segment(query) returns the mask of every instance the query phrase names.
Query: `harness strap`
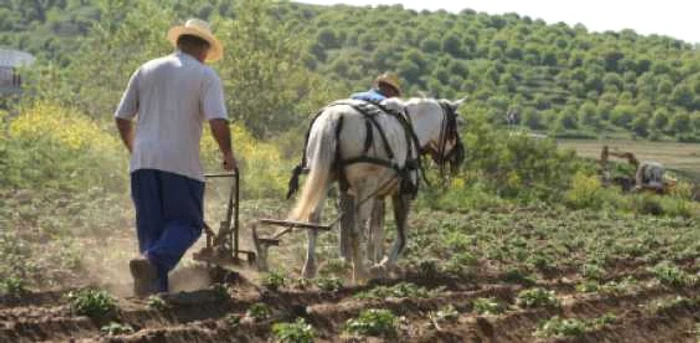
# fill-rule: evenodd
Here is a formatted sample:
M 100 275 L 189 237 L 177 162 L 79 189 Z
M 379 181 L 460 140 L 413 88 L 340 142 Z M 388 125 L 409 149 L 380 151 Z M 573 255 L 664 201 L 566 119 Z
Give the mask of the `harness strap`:
M 388 142 L 388 140 L 384 131 L 376 120 L 376 116 L 380 114 L 377 111 L 370 107 L 366 104 L 358 105 L 354 103 L 335 103 L 332 105 L 343 104 L 348 105 L 363 115 L 367 121 L 367 123 L 370 123 L 376 127 L 379 133 L 385 148 L 387 155 L 389 159 L 393 159 L 395 156 Z M 367 130 L 367 138 L 365 142 L 366 144 L 371 145 L 371 141 L 373 133 L 369 124 L 366 124 Z M 388 113 L 385 109 L 373 102 L 368 102 L 376 106 L 385 112 Z M 366 152 L 368 151 L 369 147 L 366 146 Z
M 366 121 L 365 122 L 366 130 L 366 134 L 363 152 L 364 154 L 368 153 L 371 146 L 373 140 L 373 136 L 372 123 L 368 120 Z
M 411 171 L 419 169 L 425 182 L 429 185 L 422 165 L 419 142 L 416 134 L 410 122 L 410 117 L 405 116 L 378 103 L 368 101 L 360 105 L 356 103 L 343 101 L 338 101 L 330 104 L 316 114 L 310 123 L 305 138 L 301 161 L 293 170 L 288 187 L 287 200 L 299 190 L 299 178 L 301 174 L 306 172 L 306 149 L 310 135 L 311 128 L 316 120 L 328 107 L 342 105 L 350 106 L 365 117 L 367 134 L 364 145 L 364 154 L 370 150 L 373 137 L 372 124 L 376 127 L 385 148 L 389 160 L 371 157 L 365 155 L 345 160 L 340 160 L 340 148 L 339 143 L 336 147 L 334 167 L 342 190 L 346 190 L 349 185 L 344 173 L 344 166 L 356 163 L 371 163 L 393 169 L 402 180 L 402 189 L 415 196 L 418 190 L 418 185 L 408 185 Z M 385 133 L 377 121 L 376 116 L 381 113 L 377 109 L 397 119 L 404 130 L 406 136 L 407 150 L 406 162 L 403 168 L 392 162 L 395 156 L 390 146 Z M 339 142 L 339 136 L 342 126 L 343 117 L 341 115 L 335 133 L 337 142 Z M 415 146 L 416 159 L 412 159 L 413 151 L 413 146 Z M 373 104 L 376 108 L 371 107 L 366 103 Z

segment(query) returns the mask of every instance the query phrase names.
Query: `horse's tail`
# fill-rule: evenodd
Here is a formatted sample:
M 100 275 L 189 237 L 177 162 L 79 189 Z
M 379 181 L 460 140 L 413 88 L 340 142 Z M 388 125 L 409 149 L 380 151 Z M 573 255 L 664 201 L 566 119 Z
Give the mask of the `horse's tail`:
M 307 157 L 309 174 L 304 184 L 301 194 L 289 216 L 288 219 L 294 221 L 308 221 L 311 214 L 320 202 L 325 200 L 331 179 L 330 175 L 335 156 L 337 144 L 337 133 L 342 117 L 336 120 L 328 116 L 321 116 L 312 127 L 307 146 Z

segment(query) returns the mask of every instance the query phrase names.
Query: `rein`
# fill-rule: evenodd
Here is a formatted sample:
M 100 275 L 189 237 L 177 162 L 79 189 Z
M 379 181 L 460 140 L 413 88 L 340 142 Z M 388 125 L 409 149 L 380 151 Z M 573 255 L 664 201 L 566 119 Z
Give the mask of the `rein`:
M 453 109 L 451 105 L 441 100 L 439 103 L 443 113 L 443 117 L 441 123 L 441 127 L 435 159 L 440 168 L 440 174 L 444 178 L 446 165 L 451 163 L 451 169 L 454 170 L 461 164 L 464 158 L 464 149 L 459 134 L 457 126 L 457 119 L 458 113 Z M 454 139 L 455 145 L 448 154 L 446 153 L 447 147 L 447 142 Z

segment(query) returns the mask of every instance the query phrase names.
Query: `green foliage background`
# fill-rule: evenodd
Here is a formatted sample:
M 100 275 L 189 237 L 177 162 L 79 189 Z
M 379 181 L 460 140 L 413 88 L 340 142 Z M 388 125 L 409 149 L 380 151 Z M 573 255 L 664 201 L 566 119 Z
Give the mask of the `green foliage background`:
M 0 44 L 27 50 L 60 67 L 78 65 L 82 75 L 71 74 L 72 88 L 89 89 L 82 102 L 112 105 L 116 93 L 134 67 L 145 60 L 169 49 L 163 42 L 164 33 L 171 24 L 194 15 L 211 21 L 228 49 L 227 59 L 217 66 L 227 83 L 229 104 L 258 136 L 288 127 L 300 115 L 307 115 L 314 107 L 287 105 L 307 102 L 309 97 L 328 98 L 367 88 L 375 75 L 386 70 L 395 70 L 402 76 L 408 94 L 415 95 L 422 92 L 440 97 L 472 96 L 466 112 L 486 112 L 490 121 L 501 124 L 509 109 L 520 113 L 520 124 L 535 130 L 547 130 L 563 136 L 589 137 L 604 132 L 610 135 L 631 133 L 639 137 L 696 141 L 700 130 L 700 57 L 697 46 L 671 37 L 654 35 L 642 36 L 629 29 L 618 32 L 591 33 L 582 25 L 548 24 L 541 20 L 515 14 L 490 15 L 466 9 L 459 13 L 415 11 L 396 6 L 359 7 L 341 6 L 328 7 L 269 1 L 189 1 L 51 0 L 35 1 L 33 5 L 17 0 L 0 5 L 0 21 L 3 27 Z M 260 106 L 260 98 L 274 106 Z M 109 79 L 114 85 L 95 84 Z M 112 92 L 102 92 L 109 85 Z M 96 72 L 105 77 L 94 78 Z

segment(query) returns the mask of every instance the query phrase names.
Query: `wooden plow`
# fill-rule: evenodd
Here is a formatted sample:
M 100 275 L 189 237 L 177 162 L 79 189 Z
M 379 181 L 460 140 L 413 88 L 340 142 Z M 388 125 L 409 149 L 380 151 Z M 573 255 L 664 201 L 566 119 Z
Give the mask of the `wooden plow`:
M 256 259 L 258 270 L 264 272 L 269 270 L 267 262 L 268 254 L 268 249 L 273 246 L 278 246 L 282 236 L 292 232 L 296 228 L 311 230 L 331 231 L 333 225 L 312 224 L 312 223 L 263 218 L 254 223 L 251 228 L 255 247 L 257 252 L 257 259 Z M 283 227 L 283 229 L 269 237 L 259 237 L 257 231 L 257 227 L 261 225 L 276 226 Z
M 228 204 L 225 218 L 220 223 L 218 232 L 214 232 L 210 226 L 205 222 L 204 227 L 206 239 L 206 246 L 199 251 L 193 254 L 193 258 L 197 261 L 204 262 L 226 268 L 242 266 L 245 262 L 250 265 L 254 264 L 256 259 L 256 254 L 252 251 L 244 250 L 240 248 L 240 231 L 239 216 L 240 186 L 238 169 L 233 172 L 227 173 L 222 173 L 204 174 L 207 180 L 222 178 L 231 178 L 231 185 L 228 200 Z
M 204 228 L 206 239 L 206 246 L 193 254 L 194 260 L 206 263 L 210 266 L 216 266 L 229 269 L 246 265 L 256 265 L 259 271 L 268 271 L 267 259 L 269 246 L 278 246 L 282 237 L 297 228 L 312 230 L 330 231 L 333 225 L 320 225 L 303 222 L 298 222 L 266 218 L 259 219 L 251 225 L 252 236 L 256 251 L 245 250 L 240 247 L 241 226 L 239 222 L 240 183 L 238 170 L 233 172 L 205 174 L 207 180 L 223 178 L 230 178 L 231 182 L 226 213 L 224 220 L 220 222 L 218 232 L 214 231 L 208 223 L 204 222 Z M 257 228 L 262 225 L 284 227 L 271 237 L 258 237 Z

